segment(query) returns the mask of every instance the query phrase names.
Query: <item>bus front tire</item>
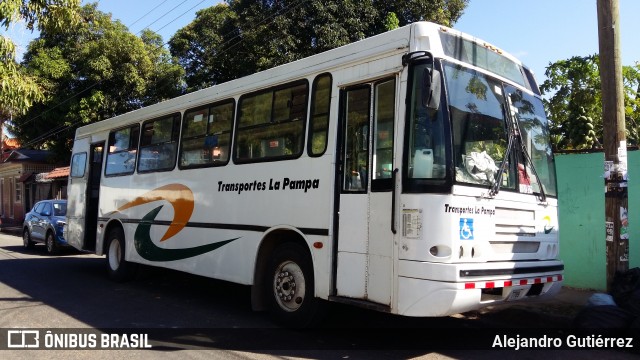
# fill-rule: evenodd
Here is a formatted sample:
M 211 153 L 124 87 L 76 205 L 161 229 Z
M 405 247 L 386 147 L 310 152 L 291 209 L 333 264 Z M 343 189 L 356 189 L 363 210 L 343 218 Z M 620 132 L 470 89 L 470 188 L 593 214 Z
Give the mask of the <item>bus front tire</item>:
M 266 288 L 267 296 L 272 316 L 274 320 L 288 327 L 297 328 L 309 328 L 318 324 L 323 306 L 322 302 L 314 296 L 314 280 L 312 263 L 309 254 L 302 246 L 292 243 L 286 243 L 276 248 L 270 259 L 268 271 L 268 282 Z
M 135 275 L 137 268 L 136 264 L 125 260 L 125 243 L 123 230 L 120 228 L 113 228 L 109 233 L 107 238 L 108 242 L 106 254 L 106 259 L 108 274 L 110 279 L 117 282 L 124 282 L 132 279 Z

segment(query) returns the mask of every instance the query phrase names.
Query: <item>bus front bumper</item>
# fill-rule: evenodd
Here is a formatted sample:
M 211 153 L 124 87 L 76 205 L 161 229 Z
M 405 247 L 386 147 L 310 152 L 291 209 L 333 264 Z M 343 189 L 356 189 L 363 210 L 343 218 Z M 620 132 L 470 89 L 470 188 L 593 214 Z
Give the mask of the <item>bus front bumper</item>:
M 547 261 L 527 262 L 523 264 L 517 264 L 512 262 L 483 264 L 443 264 L 408 261 L 400 261 L 400 269 L 398 287 L 398 314 L 418 317 L 445 316 L 479 309 L 487 306 L 517 301 L 532 301 L 536 299 L 552 297 L 560 291 L 563 281 L 561 261 Z M 476 272 L 487 275 L 465 277 L 464 274 Z

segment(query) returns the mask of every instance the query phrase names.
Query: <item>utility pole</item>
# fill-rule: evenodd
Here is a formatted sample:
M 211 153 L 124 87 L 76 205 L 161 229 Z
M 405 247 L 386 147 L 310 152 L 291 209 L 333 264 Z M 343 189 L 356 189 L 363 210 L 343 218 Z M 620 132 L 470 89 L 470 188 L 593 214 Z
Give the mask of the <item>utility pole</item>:
M 597 0 L 599 48 L 600 70 L 603 109 L 603 130 L 605 157 L 605 201 L 607 284 L 607 289 L 611 291 L 611 285 L 616 272 L 623 272 L 628 270 L 629 253 L 628 248 L 629 239 L 627 215 L 628 203 L 627 180 L 627 153 L 622 72 L 620 40 L 619 11 L 619 0 Z

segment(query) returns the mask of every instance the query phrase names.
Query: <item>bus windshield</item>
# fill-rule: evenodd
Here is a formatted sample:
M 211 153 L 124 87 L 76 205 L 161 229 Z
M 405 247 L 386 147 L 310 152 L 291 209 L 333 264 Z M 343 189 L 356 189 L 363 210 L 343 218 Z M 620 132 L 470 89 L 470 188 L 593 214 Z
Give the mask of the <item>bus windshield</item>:
M 447 89 L 449 111 L 452 130 L 453 158 L 456 182 L 489 186 L 526 193 L 542 193 L 552 196 L 556 195 L 555 171 L 549 138 L 548 125 L 542 102 L 539 98 L 477 71 L 455 64 L 444 62 L 444 77 Z M 512 116 L 518 125 L 519 143 L 511 152 L 507 152 L 510 134 L 507 122 L 508 116 Z M 500 169 L 504 169 L 500 175 Z
M 458 64 L 442 61 L 442 77 L 446 90 L 446 106 L 442 103 L 438 110 L 427 109 L 422 99 L 423 83 L 422 78 L 429 68 L 429 64 L 415 64 L 412 70 L 411 105 L 409 112 L 408 156 L 410 184 L 422 181 L 426 184 L 436 185 L 436 179 L 443 179 L 447 173 L 445 150 L 446 109 L 451 123 L 451 160 L 455 183 L 475 185 L 495 189 L 545 196 L 556 196 L 556 183 L 554 162 L 549 139 L 549 129 L 542 102 L 538 97 L 488 75 Z
M 467 39 L 444 32 L 440 32 L 440 36 L 444 52 L 448 56 L 499 75 L 531 90 L 533 90 L 524 71 L 523 67 L 498 53 L 496 49 L 487 44 L 483 46 Z
M 531 160 L 531 169 L 527 167 L 523 169 L 518 168 L 519 177 L 523 179 L 521 182 L 521 191 L 529 191 L 528 185 L 531 185 L 531 191 L 538 194 L 540 185 L 542 189 L 547 195 L 556 196 L 556 178 L 554 162 L 550 140 L 549 125 L 541 99 L 509 85 L 505 85 L 505 90 L 511 105 L 511 112 L 518 124 L 523 146 Z M 539 179 L 535 178 L 534 174 L 530 172 L 534 168 Z M 530 180 L 525 179 L 527 176 L 533 178 Z

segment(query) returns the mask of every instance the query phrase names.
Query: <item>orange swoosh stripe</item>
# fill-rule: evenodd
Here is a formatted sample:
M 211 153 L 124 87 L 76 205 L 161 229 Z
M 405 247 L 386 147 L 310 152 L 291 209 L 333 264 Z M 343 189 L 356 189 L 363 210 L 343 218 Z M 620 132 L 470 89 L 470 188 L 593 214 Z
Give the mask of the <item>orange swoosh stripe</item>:
M 174 212 L 174 217 L 166 232 L 160 241 L 164 241 L 174 236 L 185 227 L 193 212 L 194 204 L 194 200 L 192 191 L 184 185 L 180 184 L 169 184 L 150 191 L 136 198 L 130 202 L 123 205 L 115 211 L 118 212 L 140 205 L 156 201 L 164 200 L 168 202 L 173 206 Z

